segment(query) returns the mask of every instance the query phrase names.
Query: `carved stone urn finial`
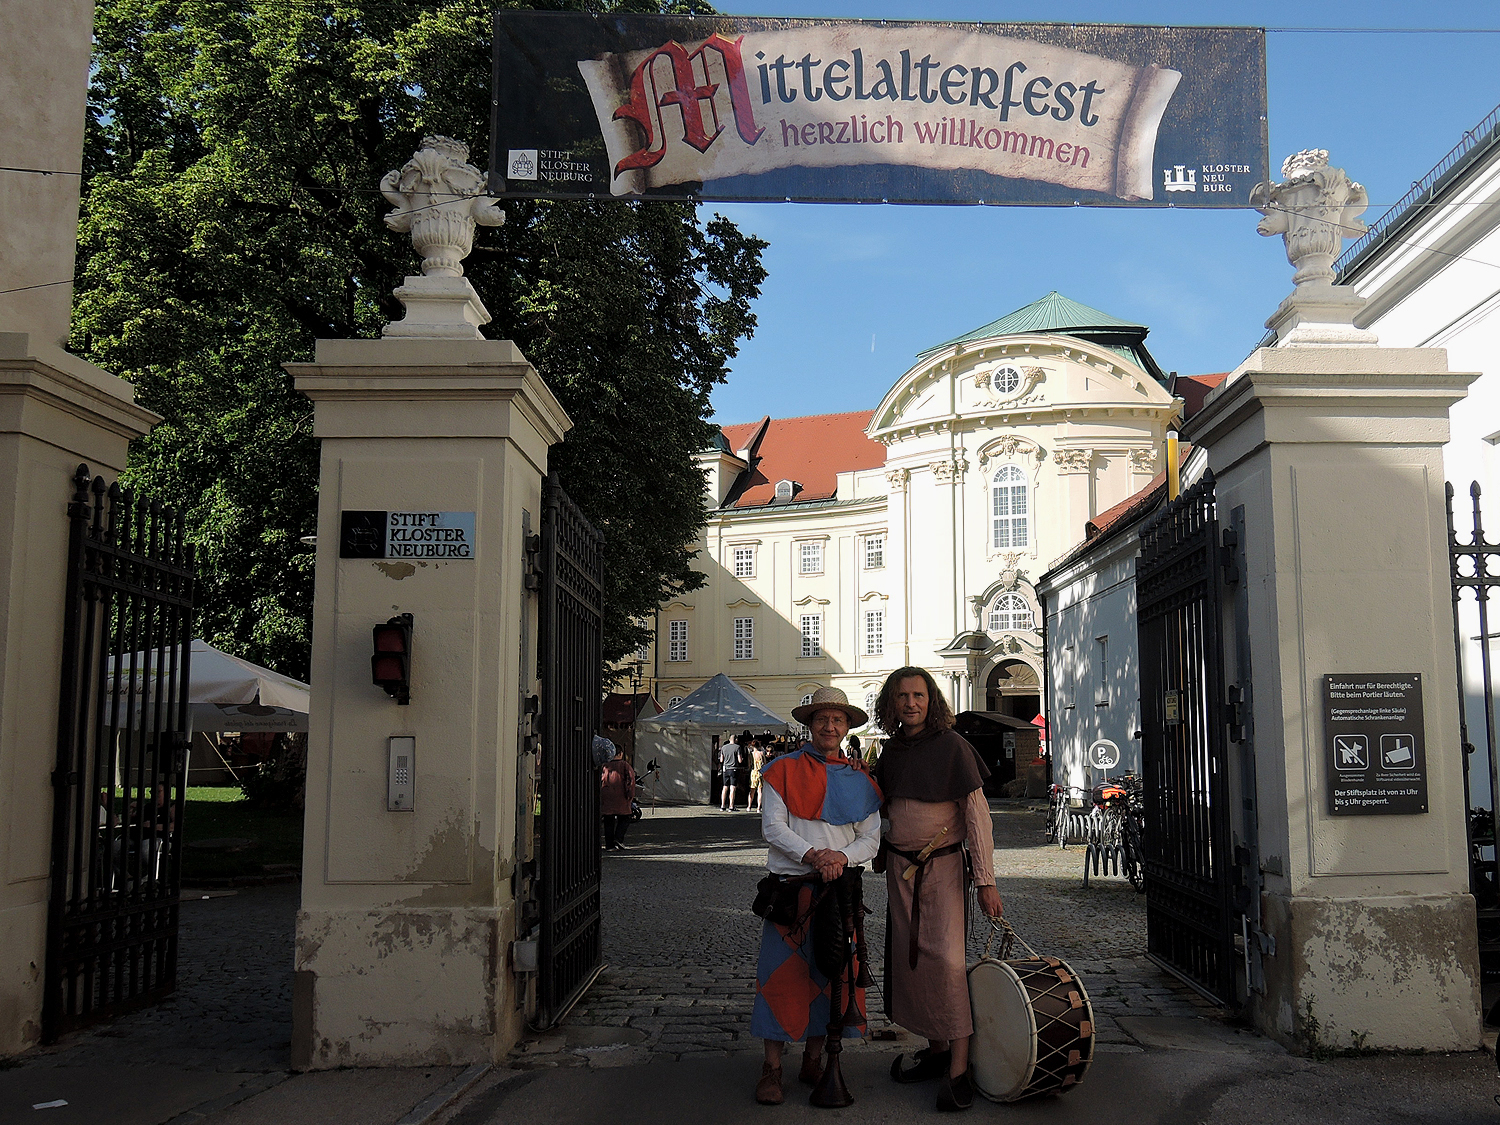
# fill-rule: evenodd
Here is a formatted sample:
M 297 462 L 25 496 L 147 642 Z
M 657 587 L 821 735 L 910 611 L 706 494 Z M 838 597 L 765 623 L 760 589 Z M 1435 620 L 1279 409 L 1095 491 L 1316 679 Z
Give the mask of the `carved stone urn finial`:
M 1377 341 L 1373 334 L 1355 327 L 1352 320 L 1365 301 L 1354 290 L 1334 284 L 1334 263 L 1342 252 L 1344 240 L 1362 235 L 1367 229 L 1360 217 L 1369 205 L 1366 190 L 1342 169 L 1328 165 L 1328 150 L 1310 149 L 1294 153 L 1283 162 L 1281 184 L 1258 183 L 1252 190 L 1250 204 L 1263 215 L 1256 228 L 1262 236 L 1282 235 L 1288 260 L 1294 267 L 1294 291 L 1266 324 L 1277 332 L 1277 346 L 1373 346 Z
M 461 262 L 470 253 L 475 225 L 501 226 L 506 218 L 495 200 L 482 194 L 486 184 L 484 175 L 468 161 L 468 145 L 444 136 L 425 136 L 414 156 L 398 171 L 388 172 L 381 180 L 380 191 L 397 209 L 384 217 L 390 229 L 411 235 L 414 248 L 423 256 L 422 271 L 424 276 L 461 277 L 464 272 Z
M 1343 169 L 1329 167 L 1327 150 L 1303 150 L 1288 157 L 1282 165 L 1282 184 L 1257 184 L 1252 191 L 1251 204 L 1265 216 L 1256 227 L 1263 236 L 1283 235 L 1289 262 L 1295 267 L 1294 284 L 1334 280 L 1333 264 L 1341 253 L 1344 239 L 1361 236 L 1367 229 L 1359 217 L 1369 205 L 1365 188 L 1351 179 Z
M 470 283 L 464 277 L 463 260 L 471 251 L 475 225 L 500 226 L 506 217 L 494 199 L 484 194 L 486 183 L 483 172 L 468 162 L 469 148 L 461 142 L 444 136 L 426 136 L 417 152 L 400 170 L 387 173 L 380 182 L 381 193 L 397 208 L 384 218 L 393 231 L 410 234 L 414 248 L 422 257 L 422 274 L 410 276 L 393 292 L 406 308 L 405 319 L 385 326 L 384 336 L 481 339 L 479 327 L 492 319 Z

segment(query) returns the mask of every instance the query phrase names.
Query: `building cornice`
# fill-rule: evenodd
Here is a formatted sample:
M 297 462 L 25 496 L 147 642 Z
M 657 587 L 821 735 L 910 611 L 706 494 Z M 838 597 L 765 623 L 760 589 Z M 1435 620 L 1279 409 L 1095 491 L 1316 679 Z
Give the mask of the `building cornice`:
M 707 511 L 709 524 L 731 524 L 745 522 L 756 519 L 793 520 L 800 519 L 810 521 L 826 519 L 829 514 L 859 514 L 887 508 L 887 498 L 884 494 L 851 500 L 831 500 L 814 502 L 803 505 L 771 505 L 746 508 L 712 508 Z
M 1046 379 L 1046 373 L 1029 375 L 1011 398 L 977 405 L 973 410 L 949 412 L 905 425 L 900 422 L 900 413 L 928 384 L 956 375 L 956 360 L 974 358 L 980 362 L 1010 360 L 1029 372 L 1040 359 L 1088 367 L 1123 381 L 1127 389 L 1148 400 L 1127 400 L 1102 405 L 1119 409 L 1146 407 L 1160 409 L 1169 404 L 1152 403 L 1153 389 L 1165 393 L 1153 377 L 1132 361 L 1102 345 L 1068 336 L 1038 334 L 989 338 L 947 348 L 930 355 L 908 370 L 889 390 L 877 408 L 866 432 L 872 439 L 887 444 L 886 435 L 900 435 L 909 430 L 947 430 L 959 419 L 1002 418 L 1048 414 L 1056 408 L 1022 401 L 1034 397 L 1036 387 Z M 1085 408 L 1074 405 L 1065 409 L 1079 410 Z

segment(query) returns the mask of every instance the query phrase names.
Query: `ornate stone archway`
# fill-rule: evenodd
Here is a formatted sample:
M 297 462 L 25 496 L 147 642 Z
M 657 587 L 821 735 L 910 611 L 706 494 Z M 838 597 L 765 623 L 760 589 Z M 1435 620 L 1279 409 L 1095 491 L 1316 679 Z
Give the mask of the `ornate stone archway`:
M 1021 659 L 1012 658 L 999 661 L 991 668 L 986 677 L 984 690 L 986 710 L 999 712 L 1028 720 L 1041 713 L 1041 684 L 1039 672 L 1031 663 Z

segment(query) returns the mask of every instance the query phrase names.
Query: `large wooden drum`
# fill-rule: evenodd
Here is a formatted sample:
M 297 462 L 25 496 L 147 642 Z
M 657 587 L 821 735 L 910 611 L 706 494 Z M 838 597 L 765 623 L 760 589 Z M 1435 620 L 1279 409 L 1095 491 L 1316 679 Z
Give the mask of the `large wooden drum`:
M 1007 1102 L 1066 1092 L 1081 1082 L 1093 1058 L 1094 1026 L 1091 1006 L 1084 985 L 1064 962 L 1050 956 L 1003 960 L 986 956 L 967 971 L 974 1025 L 971 1052 L 974 1087 L 989 1100 Z

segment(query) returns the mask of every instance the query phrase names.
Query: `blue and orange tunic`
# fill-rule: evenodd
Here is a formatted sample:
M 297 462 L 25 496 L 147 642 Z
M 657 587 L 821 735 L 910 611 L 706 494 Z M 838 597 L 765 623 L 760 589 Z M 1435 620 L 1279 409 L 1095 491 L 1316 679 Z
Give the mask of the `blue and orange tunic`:
M 814 869 L 801 860 L 810 849 L 829 849 L 843 852 L 851 866 L 868 864 L 879 851 L 881 792 L 869 773 L 859 763 L 840 758 L 826 758 L 809 744 L 774 761 L 763 771 L 762 828 L 768 846 L 768 870 L 784 876 L 809 875 Z M 811 882 L 800 890 L 799 924 L 787 928 L 767 920 L 763 926 L 758 964 L 757 987 L 751 1030 L 758 1038 L 794 1042 L 823 1034 L 829 1022 L 829 982 L 814 963 L 811 906 L 819 885 Z M 846 1024 L 844 1034 L 853 1038 L 864 1034 L 866 1009 L 863 989 L 856 989 L 857 1023 Z

